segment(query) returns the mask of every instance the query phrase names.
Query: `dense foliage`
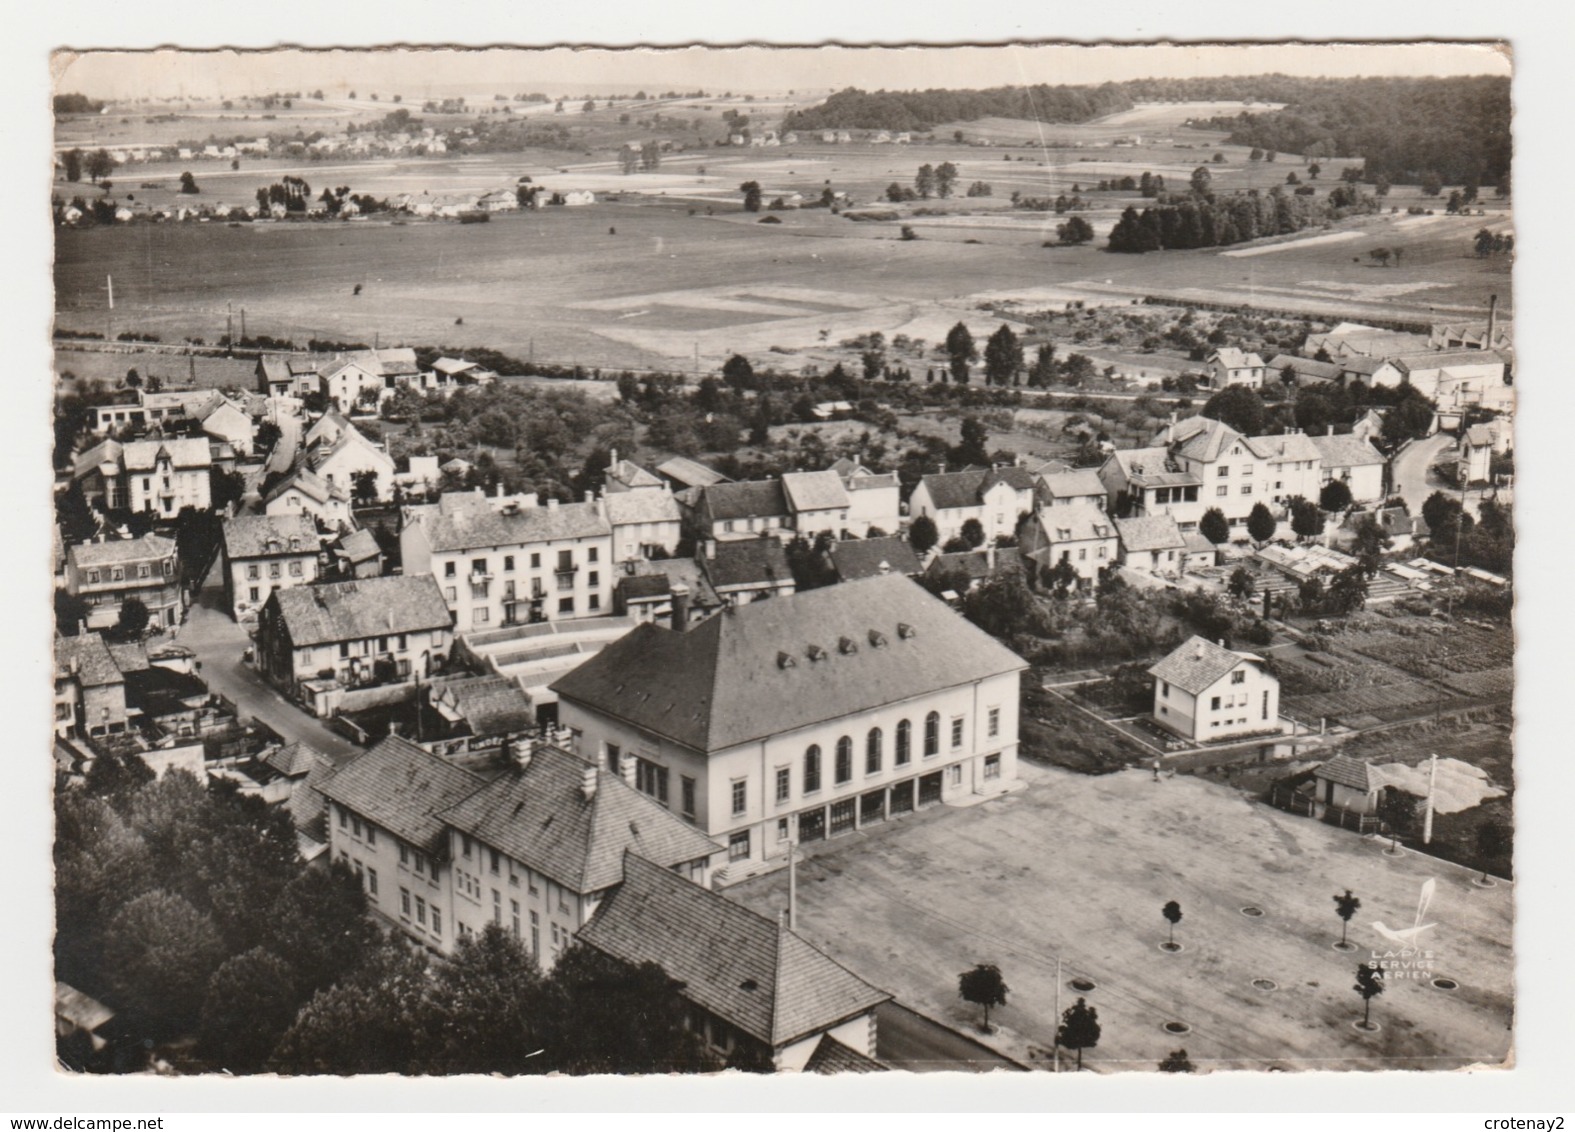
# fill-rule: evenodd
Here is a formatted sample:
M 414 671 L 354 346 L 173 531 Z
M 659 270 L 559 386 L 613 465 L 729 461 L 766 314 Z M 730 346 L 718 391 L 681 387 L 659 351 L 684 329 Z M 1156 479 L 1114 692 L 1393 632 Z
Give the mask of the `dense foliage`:
M 934 90 L 899 92 L 878 91 L 872 93 L 852 88 L 837 92 L 818 105 L 789 113 L 783 121 L 783 130 L 807 130 L 864 128 L 903 131 L 926 131 L 941 123 L 999 117 L 1054 122 L 1080 122 L 1132 107 L 1131 97 L 1114 84 L 1091 87 L 1037 85 L 1031 86 L 1003 87 L 984 90 Z
M 1112 229 L 1107 247 L 1112 252 L 1137 253 L 1158 250 L 1200 248 L 1231 245 L 1270 236 L 1289 234 L 1347 216 L 1378 211 L 1377 199 L 1342 184 L 1324 198 L 1286 193 L 1277 185 L 1263 195 L 1254 190 L 1225 197 L 1196 195 L 1144 208 L 1140 214 L 1135 206 L 1129 206 Z

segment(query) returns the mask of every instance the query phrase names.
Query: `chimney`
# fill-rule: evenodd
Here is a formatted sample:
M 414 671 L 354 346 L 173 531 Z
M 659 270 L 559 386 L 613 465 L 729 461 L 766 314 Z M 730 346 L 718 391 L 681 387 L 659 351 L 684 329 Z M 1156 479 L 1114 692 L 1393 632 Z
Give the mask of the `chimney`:
M 518 742 L 515 751 L 515 761 L 518 768 L 523 770 L 529 767 L 534 753 L 534 740 L 527 738 Z
M 716 539 L 706 539 L 704 542 L 704 551 L 705 557 L 709 560 L 714 560 L 716 551 Z
M 555 498 L 549 498 L 546 502 L 547 509 L 551 512 L 556 511 L 559 506 L 559 501 Z
M 1496 320 L 1497 298 L 1496 294 L 1491 294 L 1490 299 L 1487 331 L 1481 349 L 1492 350 L 1496 328 Z
M 1202 660 L 1205 651 L 1204 644 L 1201 639 L 1195 650 L 1195 659 Z
M 1326 427 L 1326 436 L 1334 436 L 1334 425 L 1330 422 Z
M 681 633 L 686 632 L 689 624 L 690 604 L 690 589 L 682 583 L 676 583 L 671 586 L 671 607 L 672 627 L 673 631 Z
M 636 776 L 638 759 L 631 755 L 620 760 L 620 775 L 624 782 L 632 788 L 636 787 Z
M 618 457 L 618 450 L 615 448 L 611 448 L 609 456 L 608 472 L 616 469 L 619 462 Z
M 588 802 L 595 798 L 599 769 L 594 765 L 586 765 L 582 769 L 581 791 L 585 800 Z
M 504 495 L 504 486 L 501 480 L 495 485 L 495 497 L 501 499 Z

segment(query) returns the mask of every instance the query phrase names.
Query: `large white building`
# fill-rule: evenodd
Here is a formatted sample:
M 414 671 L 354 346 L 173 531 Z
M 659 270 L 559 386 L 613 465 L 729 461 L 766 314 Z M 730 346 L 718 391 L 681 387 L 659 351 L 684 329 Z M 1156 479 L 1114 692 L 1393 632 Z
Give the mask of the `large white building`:
M 403 573 L 434 576 L 454 617 L 455 632 L 464 633 L 508 625 L 610 614 L 614 569 L 612 529 L 600 502 L 560 504 L 556 499 L 539 504 L 534 494 L 490 497 L 478 491 L 444 493 L 436 503 L 406 508 L 400 537 Z
M 1279 731 L 1279 683 L 1261 656 L 1227 649 L 1195 635 L 1148 671 L 1155 680 L 1153 721 L 1186 739 L 1199 743 Z
M 695 626 L 642 625 L 554 683 L 562 725 L 569 728 L 581 754 L 611 768 L 633 762 L 636 787 L 728 847 L 729 873 L 733 878 L 785 853 L 789 845 L 842 834 L 951 797 L 1003 792 L 1016 777 L 1020 673 L 1028 664 L 908 579 L 894 573 L 731 608 Z

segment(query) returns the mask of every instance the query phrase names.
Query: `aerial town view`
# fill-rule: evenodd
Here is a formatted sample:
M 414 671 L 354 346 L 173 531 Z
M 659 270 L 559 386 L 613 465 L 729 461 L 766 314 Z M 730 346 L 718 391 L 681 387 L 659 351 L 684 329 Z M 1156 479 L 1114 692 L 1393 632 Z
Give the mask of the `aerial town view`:
M 102 1074 L 1210 1073 L 1494 1069 L 1515 1061 L 1513 658 L 1516 373 L 1510 62 L 1493 44 L 1364 46 L 1360 73 L 1324 74 L 1315 46 L 1219 47 L 1179 69 L 1143 48 L 933 48 L 922 74 L 873 49 L 86 52 L 56 58 L 54 101 L 53 727 L 56 1059 L 64 1072 Z

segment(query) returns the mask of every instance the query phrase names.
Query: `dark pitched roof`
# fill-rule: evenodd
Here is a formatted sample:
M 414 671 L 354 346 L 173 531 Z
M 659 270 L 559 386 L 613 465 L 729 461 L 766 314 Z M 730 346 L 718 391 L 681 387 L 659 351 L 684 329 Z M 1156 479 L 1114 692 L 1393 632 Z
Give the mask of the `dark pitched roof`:
M 1200 636 L 1194 635 L 1148 671 L 1149 675 L 1168 682 L 1193 695 L 1201 693 L 1221 679 L 1245 660 L 1263 662 L 1256 655 L 1228 650 Z
M 398 736 L 390 736 L 333 773 L 319 788 L 327 799 L 339 803 L 414 846 L 441 856 L 445 834 L 439 814 L 482 787 L 484 780 Z
M 338 551 L 345 559 L 353 564 L 367 561 L 381 555 L 381 549 L 375 537 L 369 529 L 361 528 L 344 536 L 339 540 Z
M 622 883 L 605 899 L 595 917 L 577 933 L 579 941 L 626 963 L 654 962 L 683 987 L 678 993 L 713 1015 L 775 1049 L 871 1010 L 892 997 L 861 979 L 785 927 L 630 852 L 625 859 Z
M 828 1033 L 822 1037 L 804 1068 L 805 1072 L 814 1072 L 826 1074 L 888 1072 L 888 1067 L 842 1043 Z
M 907 542 L 899 538 L 888 537 L 862 540 L 846 540 L 833 543 L 830 549 L 832 563 L 840 580 L 845 582 L 892 573 L 915 575 L 921 573 L 923 568 L 917 556 Z
M 1333 468 L 1385 464 L 1385 458 L 1369 441 L 1348 434 L 1311 436 L 1310 442 L 1317 448 L 1323 468 Z
M 231 560 L 274 556 L 315 555 L 319 548 L 319 538 L 313 518 L 302 514 L 283 515 L 239 515 L 224 521 L 223 538 L 226 556 Z
M 285 777 L 295 777 L 308 773 L 315 760 L 325 758 L 323 754 L 308 744 L 301 742 L 296 742 L 270 750 L 262 756 L 262 761 L 267 765 Z
M 409 576 L 386 576 L 314 585 L 290 587 L 274 591 L 268 602 L 277 603 L 295 648 L 399 633 L 451 628 L 452 619 L 436 581 L 431 575 Z
M 166 559 L 176 552 L 176 543 L 172 540 L 150 533 L 138 538 L 85 543 L 74 545 L 68 549 L 68 559 L 76 568 L 97 567 Z
M 551 685 L 561 698 L 573 700 L 700 751 L 713 751 L 1026 667 L 1026 662 L 905 577 L 892 575 L 825 587 L 728 610 L 681 633 L 647 623 L 638 627 Z
M 922 477 L 921 483 L 927 488 L 933 505 L 939 510 L 945 510 L 976 507 L 981 503 L 980 496 L 988 470 L 982 469 L 970 469 L 957 472 L 928 474 Z
M 625 576 L 620 579 L 616 588 L 622 593 L 626 600 L 637 600 L 643 598 L 663 597 L 671 593 L 671 584 L 666 573 L 656 574 Z
M 729 482 L 728 477 L 701 463 L 684 457 L 673 457 L 657 467 L 657 472 L 661 475 L 690 487 L 699 487 Z
M 74 674 L 83 687 L 97 687 L 124 683 L 124 677 L 102 635 L 97 632 L 68 637 L 57 637 L 55 641 L 55 668 L 58 675 Z
M 421 526 L 434 552 L 528 545 L 547 542 L 608 535 L 611 529 L 606 518 L 595 503 L 577 503 L 498 507 L 480 491 L 444 493 L 438 503 L 409 508 L 410 520 Z
M 634 851 L 665 869 L 719 853 L 720 846 L 618 777 L 555 747 L 539 746 L 525 767 L 512 770 L 442 812 L 443 822 L 480 840 L 576 892 L 589 893 L 605 889 L 621 881 L 625 850 Z M 582 792 L 587 770 L 595 772 L 595 791 L 588 801 Z
M 473 736 L 503 735 L 534 728 L 536 721 L 531 701 L 516 681 L 506 675 L 438 677 L 429 680 L 430 693 L 435 701 L 441 700 L 468 723 Z
M 811 472 L 798 472 L 783 474 L 782 481 L 784 493 L 795 512 L 846 508 L 851 505 L 842 479 L 834 469 Z
M 1171 549 L 1181 549 L 1186 545 L 1174 517 L 1168 514 L 1116 518 L 1115 523 L 1117 533 L 1124 551 L 1134 553 Z
M 987 473 L 980 487 L 981 495 L 997 484 L 1003 482 L 1017 492 L 1032 491 L 1035 486 L 1035 477 L 1024 468 L 1014 465 L 996 468 Z
M 949 573 L 961 571 L 971 579 L 984 580 L 1004 574 L 1021 572 L 1021 558 L 1017 547 L 996 548 L 994 569 L 989 565 L 989 550 L 983 549 L 969 551 L 937 554 L 932 558 L 926 570 L 926 575 L 933 578 Z
M 791 567 L 782 544 L 773 537 L 760 537 L 716 543 L 712 554 L 703 560 L 703 566 L 713 586 L 719 590 L 725 587 L 793 582 Z
M 1316 777 L 1328 780 L 1357 789 L 1365 793 L 1374 789 L 1379 784 L 1374 781 L 1369 763 L 1341 753 L 1321 764 L 1315 772 Z
M 713 521 L 786 516 L 789 512 L 789 505 L 781 483 L 778 479 L 737 483 L 713 483 L 703 488 L 700 509 Z

